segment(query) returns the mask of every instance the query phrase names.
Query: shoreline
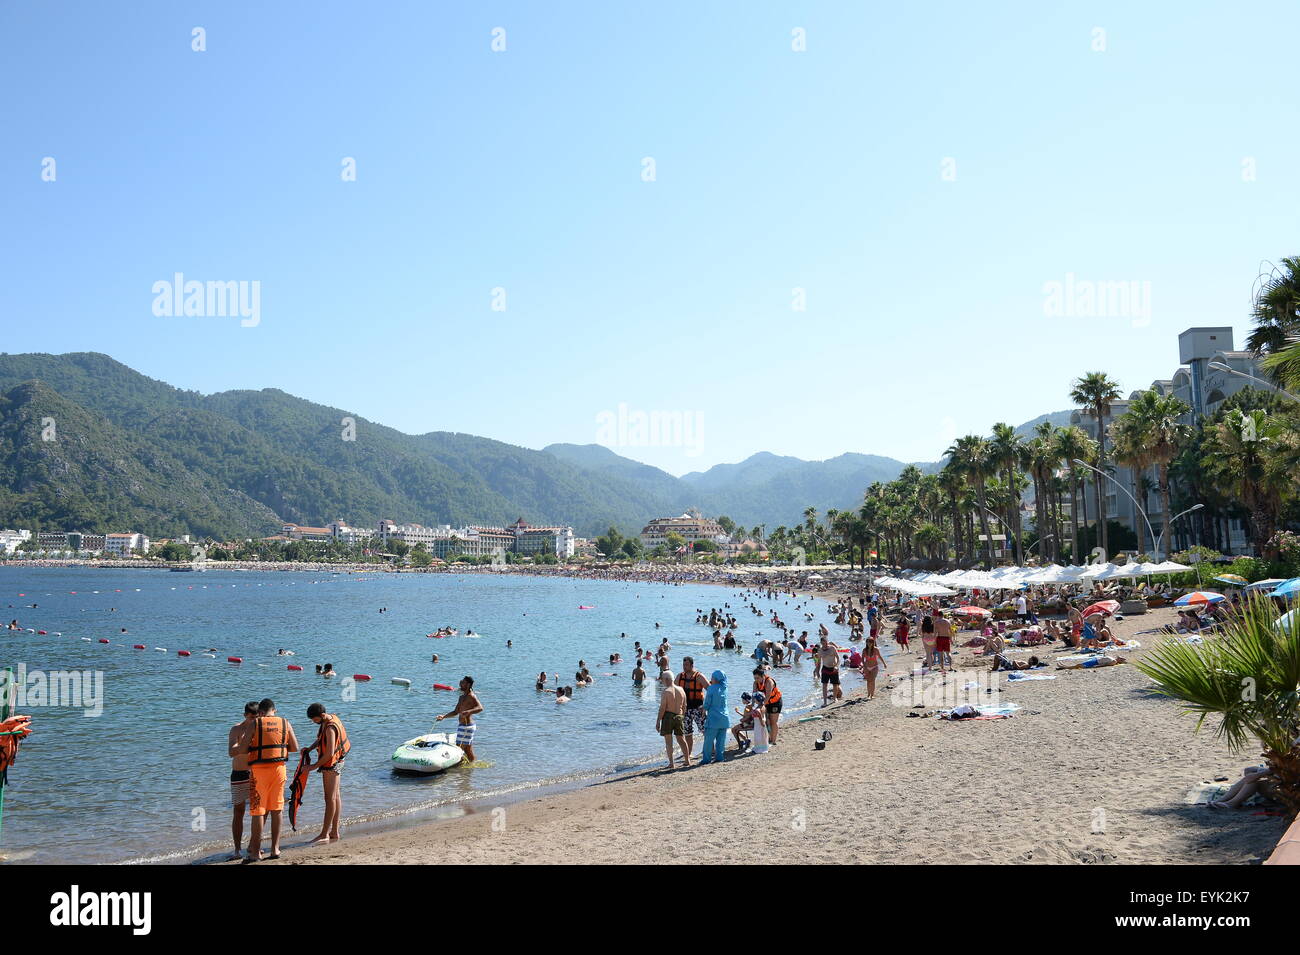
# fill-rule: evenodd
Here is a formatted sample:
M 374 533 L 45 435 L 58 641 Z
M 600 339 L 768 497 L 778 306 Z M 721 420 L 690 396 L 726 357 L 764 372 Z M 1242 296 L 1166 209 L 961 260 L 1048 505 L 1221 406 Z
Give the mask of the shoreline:
M 1050 681 L 1001 682 L 1000 696 L 1023 706 L 1011 719 L 957 722 L 910 717 L 916 652 L 895 652 L 890 675 L 870 702 L 861 683 L 845 693 L 844 700 L 783 724 L 779 745 L 766 755 L 738 754 L 731 743 L 724 764 L 668 770 L 661 757 L 637 769 L 594 777 L 575 787 L 516 799 L 487 796 L 454 817 L 370 829 L 326 847 L 286 847 L 274 865 L 432 864 L 452 853 L 461 861 L 478 864 L 725 862 L 731 864 L 818 863 L 1003 864 L 1262 864 L 1287 829 L 1284 819 L 1262 808 L 1218 812 L 1190 801 L 1204 787 L 1235 781 L 1253 754 L 1233 755 L 1208 731 L 1193 735 L 1194 719 L 1173 702 L 1150 692 L 1150 681 L 1130 665 L 1087 671 L 1041 671 Z M 1115 623 L 1122 639 L 1167 622 L 1174 613 L 1166 608 Z M 972 651 L 954 647 L 955 683 L 988 668 Z M 1048 663 L 1071 652 L 1057 646 L 1035 651 Z M 1125 655 L 1139 656 L 1155 643 L 1155 634 L 1142 634 L 1143 647 Z M 828 729 L 833 737 L 820 752 L 812 744 Z

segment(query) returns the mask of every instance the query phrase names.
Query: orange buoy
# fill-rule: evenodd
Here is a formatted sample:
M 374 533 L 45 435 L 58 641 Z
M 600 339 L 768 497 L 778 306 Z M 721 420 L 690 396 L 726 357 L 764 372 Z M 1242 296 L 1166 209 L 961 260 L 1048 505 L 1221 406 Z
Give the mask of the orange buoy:
M 228 658 L 228 662 L 235 663 L 242 663 L 242 657 L 230 656 Z
M 301 671 L 303 668 L 299 665 L 289 664 L 291 665 L 287 665 L 287 670 L 292 671 Z
M 110 641 L 106 638 L 100 638 L 98 642 L 102 644 L 108 644 Z
M 137 650 L 142 650 L 146 649 L 145 645 L 139 644 L 135 644 L 137 645 L 133 645 L 133 648 Z
M 362 674 L 354 674 L 353 679 L 357 681 L 369 681 L 372 679 L 370 675 Z
M 178 650 L 178 656 L 187 657 L 191 655 L 191 652 L 187 650 Z
M 48 631 L 44 630 L 39 630 L 37 631 L 38 635 L 46 635 Z
M 436 683 L 432 685 L 434 689 L 449 691 L 452 690 L 452 687 L 448 685 Z

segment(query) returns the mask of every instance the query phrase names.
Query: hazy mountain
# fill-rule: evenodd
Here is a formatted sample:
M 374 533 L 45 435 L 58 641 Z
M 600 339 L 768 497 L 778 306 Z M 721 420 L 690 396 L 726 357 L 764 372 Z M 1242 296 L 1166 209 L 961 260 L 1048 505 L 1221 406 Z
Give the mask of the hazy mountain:
M 1017 434 L 1027 439 L 1034 437 L 1033 431 L 1041 423 L 1045 421 L 1049 422 L 1056 427 L 1064 427 L 1069 425 L 1074 410 L 1070 409 L 1041 415 L 1015 428 Z
M 156 536 L 190 532 L 221 537 L 274 533 L 282 520 L 319 526 L 339 517 L 362 527 L 386 518 L 430 524 L 505 524 L 521 516 L 532 524 L 569 523 L 584 537 L 614 526 L 633 534 L 649 519 L 695 508 L 710 516 L 727 515 L 743 526 L 796 524 L 805 507 L 854 509 L 869 484 L 895 479 L 906 465 L 891 458 L 850 452 L 821 462 L 760 452 L 739 463 L 718 465 L 679 478 L 596 445 L 553 444 L 539 451 L 471 435 L 437 431 L 415 436 L 274 389 L 230 391 L 205 396 L 149 378 L 101 353 L 0 355 L 0 525 L 28 522 L 93 531 L 137 529 Z M 48 417 L 57 421 L 58 445 L 41 444 L 39 421 Z M 1068 421 L 1069 412 L 1058 412 L 1021 426 L 1022 433 L 1039 420 Z M 933 472 L 938 462 L 916 465 Z

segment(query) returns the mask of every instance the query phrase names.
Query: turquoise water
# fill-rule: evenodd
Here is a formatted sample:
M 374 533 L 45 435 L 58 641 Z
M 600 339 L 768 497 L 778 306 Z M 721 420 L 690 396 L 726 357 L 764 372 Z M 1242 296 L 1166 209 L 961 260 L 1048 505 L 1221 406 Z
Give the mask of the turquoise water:
M 666 635 L 674 672 L 687 653 L 707 672 L 721 668 L 728 674 L 733 705 L 751 684 L 752 659 L 731 651 L 713 651 L 710 630 L 694 623 L 696 611 L 730 602 L 742 645 L 752 651 L 756 630 L 773 637 L 778 631 L 742 607 L 736 590 L 723 587 L 497 575 L 347 574 L 218 571 L 190 575 L 160 571 L 0 567 L 0 613 L 48 635 L 0 631 L 0 666 L 103 674 L 103 713 L 89 717 L 78 706 L 27 705 L 19 709 L 36 718 L 6 787 L 0 852 L 16 863 L 101 862 L 173 857 L 223 849 L 229 842 L 227 731 L 241 718 L 244 701 L 272 697 L 306 746 L 316 734 L 304 710 L 318 700 L 342 717 L 354 744 L 343 775 L 346 820 L 385 818 L 544 781 L 608 772 L 637 760 L 664 759 L 654 727 L 658 692 L 631 685 L 632 663 L 606 664 L 615 651 L 632 660 L 634 639 L 651 649 Z M 398 743 L 430 730 L 435 715 L 451 710 L 457 694 L 431 689 L 433 682 L 453 685 L 470 674 L 486 710 L 478 717 L 477 757 L 492 765 L 415 779 L 392 774 L 389 759 Z M 540 669 L 571 685 L 579 659 L 585 659 L 597 682 L 563 706 L 533 688 Z M 776 671 L 790 710 L 814 694 L 807 660 L 796 670 Z M 313 778 L 295 837 L 286 833 L 286 845 L 314 835 L 321 816 L 319 779 Z M 373 682 L 352 684 L 355 699 L 344 699 L 347 685 L 315 676 L 315 663 L 332 662 L 340 675 L 371 674 Z M 783 598 L 758 604 L 804 630 L 801 613 Z M 425 635 L 444 625 L 482 633 L 480 638 L 429 639 Z M 837 638 L 847 637 L 819 604 L 809 607 Z M 392 676 L 411 679 L 410 690 L 390 684 Z M 280 647 L 297 652 L 290 660 L 275 655 Z

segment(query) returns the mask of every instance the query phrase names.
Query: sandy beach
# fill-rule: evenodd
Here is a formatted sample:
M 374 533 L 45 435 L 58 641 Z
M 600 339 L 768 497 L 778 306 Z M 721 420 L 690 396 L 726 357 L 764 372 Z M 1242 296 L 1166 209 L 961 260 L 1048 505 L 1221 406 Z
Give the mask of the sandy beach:
M 912 695 L 883 688 L 868 702 L 861 678 L 848 677 L 844 701 L 822 711 L 823 719 L 783 726 L 779 745 L 766 755 L 729 756 L 725 764 L 680 769 L 652 768 L 571 791 L 499 807 L 483 806 L 459 818 L 358 835 L 326 847 L 287 849 L 278 864 L 424 864 L 455 860 L 472 863 L 647 863 L 680 861 L 742 863 L 1118 863 L 1253 864 L 1267 857 L 1285 830 L 1283 817 L 1253 809 L 1217 811 L 1188 803 L 1190 793 L 1219 776 L 1233 782 L 1256 754 L 1233 755 L 1208 729 L 1194 736 L 1194 719 L 1175 703 L 1150 693 L 1151 682 L 1131 665 L 1084 671 L 1041 670 L 1056 680 L 1000 683 L 1001 699 L 1023 707 L 1010 719 L 956 722 L 910 717 Z M 1170 621 L 1174 612 L 1165 608 L 1113 624 L 1121 639 Z M 953 653 L 964 683 L 989 665 L 968 649 Z M 920 654 L 894 654 L 889 684 L 895 684 Z M 783 684 L 811 680 L 811 666 L 805 661 L 800 669 L 778 673 Z M 1136 659 L 1157 641 L 1148 633 L 1128 659 Z M 1036 650 L 1049 664 L 1070 650 Z M 655 752 L 659 739 L 646 727 L 646 754 Z M 828 729 L 834 737 L 822 752 L 813 743 Z

